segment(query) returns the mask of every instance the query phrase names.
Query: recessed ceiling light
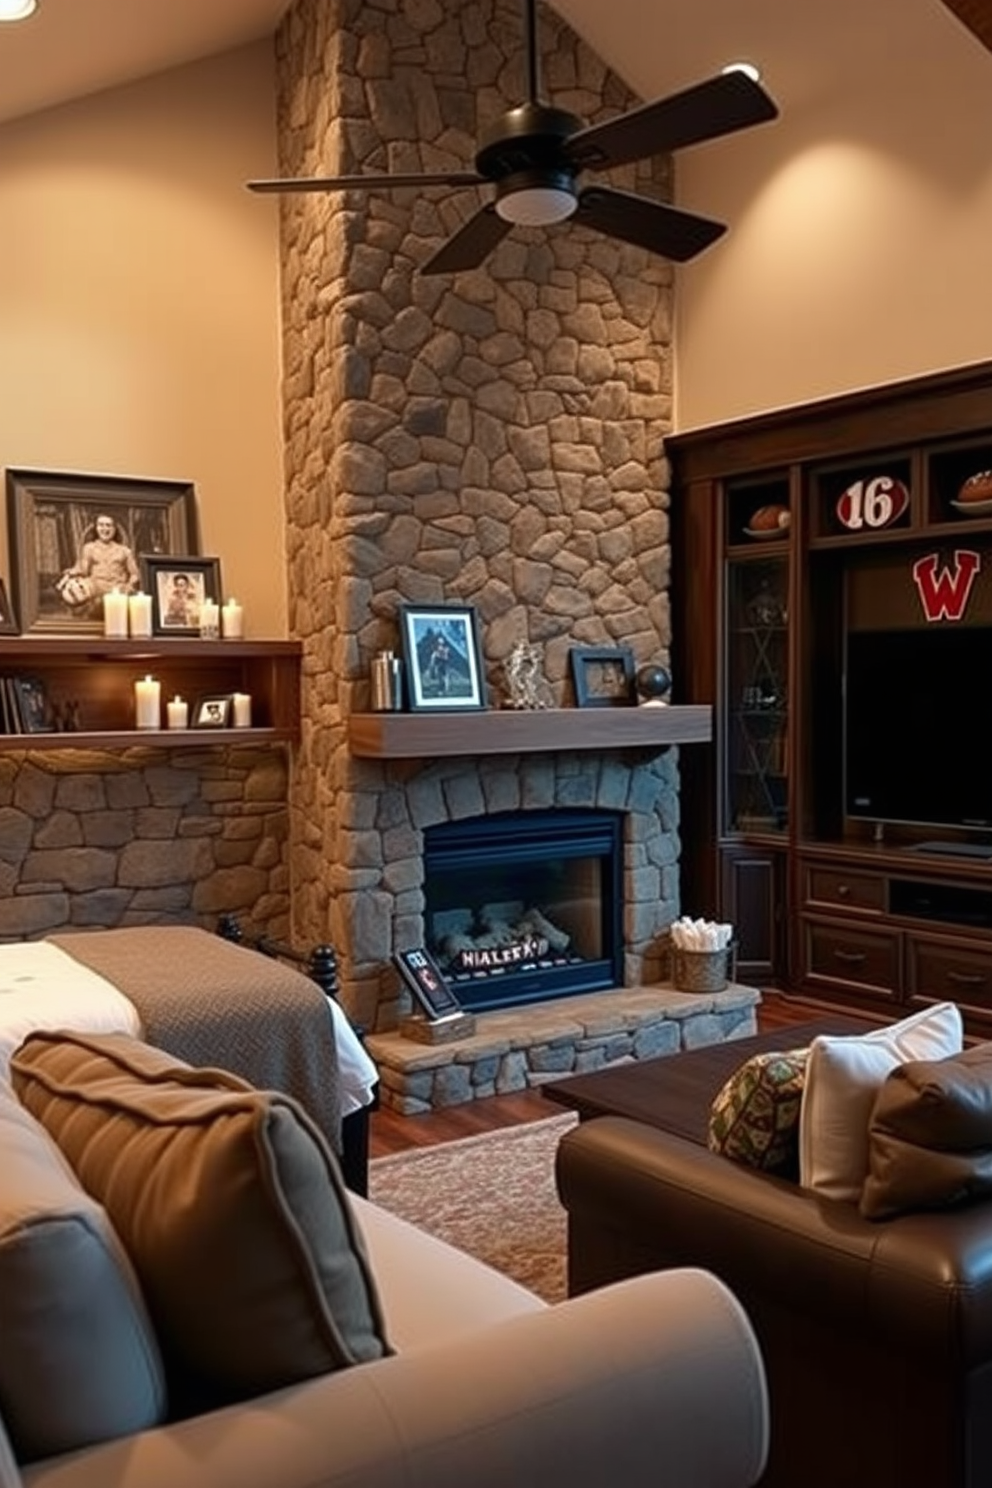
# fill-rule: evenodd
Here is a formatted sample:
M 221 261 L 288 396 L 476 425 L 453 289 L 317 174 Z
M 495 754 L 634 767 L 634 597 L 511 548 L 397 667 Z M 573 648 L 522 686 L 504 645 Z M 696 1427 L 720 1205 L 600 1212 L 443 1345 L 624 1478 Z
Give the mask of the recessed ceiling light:
M 724 66 L 721 70 L 724 74 L 730 73 L 736 71 L 741 71 L 754 82 L 759 82 L 761 74 L 759 68 L 752 63 L 745 61 L 737 61 Z
M 32 14 L 36 8 L 37 0 L 0 0 L 0 23 L 18 21 L 26 18 Z

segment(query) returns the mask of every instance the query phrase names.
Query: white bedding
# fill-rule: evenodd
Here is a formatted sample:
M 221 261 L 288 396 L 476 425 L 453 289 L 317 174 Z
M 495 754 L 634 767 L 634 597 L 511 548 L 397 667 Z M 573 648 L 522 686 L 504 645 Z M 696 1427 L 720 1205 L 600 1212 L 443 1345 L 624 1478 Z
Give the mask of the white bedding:
M 8 1081 L 10 1057 L 27 1035 L 36 1030 L 70 1029 L 77 1032 L 106 1033 L 120 1032 L 139 1037 L 143 1034 L 137 1010 L 118 988 L 55 945 L 42 941 L 0 944 L 0 1079 Z M 333 1000 L 328 1000 L 333 1025 L 340 1076 L 341 1116 L 346 1116 L 370 1103 L 378 1073 L 342 1010 Z

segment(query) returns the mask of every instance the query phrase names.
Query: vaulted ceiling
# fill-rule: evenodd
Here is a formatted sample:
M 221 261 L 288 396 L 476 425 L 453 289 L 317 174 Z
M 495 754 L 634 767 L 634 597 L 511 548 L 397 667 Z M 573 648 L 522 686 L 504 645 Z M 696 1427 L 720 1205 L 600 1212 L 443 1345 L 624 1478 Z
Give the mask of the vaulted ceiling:
M 992 51 L 992 0 L 942 0 L 946 6 L 988 49 Z

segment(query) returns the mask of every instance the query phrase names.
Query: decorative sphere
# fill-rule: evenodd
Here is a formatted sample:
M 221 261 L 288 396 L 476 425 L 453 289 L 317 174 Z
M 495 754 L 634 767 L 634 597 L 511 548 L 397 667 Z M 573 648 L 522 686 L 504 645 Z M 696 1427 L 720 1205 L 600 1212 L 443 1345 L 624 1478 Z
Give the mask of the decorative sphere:
M 647 664 L 637 671 L 635 680 L 637 692 L 643 703 L 660 703 L 670 690 L 672 681 L 669 671 L 661 664 Z

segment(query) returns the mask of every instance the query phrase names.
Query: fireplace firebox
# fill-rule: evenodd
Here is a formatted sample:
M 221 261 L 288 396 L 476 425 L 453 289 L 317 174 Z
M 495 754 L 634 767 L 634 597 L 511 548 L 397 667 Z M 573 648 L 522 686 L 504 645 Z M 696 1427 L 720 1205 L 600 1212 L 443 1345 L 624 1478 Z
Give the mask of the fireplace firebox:
M 424 833 L 425 935 L 427 945 L 466 1009 L 478 1011 L 615 987 L 622 983 L 622 850 L 623 814 L 596 810 L 555 809 L 497 814 L 430 827 Z

